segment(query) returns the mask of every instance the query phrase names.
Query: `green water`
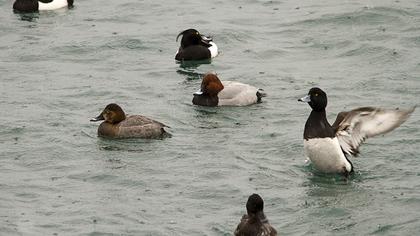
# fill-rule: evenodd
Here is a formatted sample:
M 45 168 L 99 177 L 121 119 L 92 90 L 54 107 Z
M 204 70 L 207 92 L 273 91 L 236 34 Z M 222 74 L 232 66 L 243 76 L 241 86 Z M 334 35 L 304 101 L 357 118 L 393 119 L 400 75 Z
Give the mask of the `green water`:
M 245 210 L 245 202 L 251 193 L 258 193 L 264 198 L 266 216 L 281 235 L 414 235 L 420 232 L 419 112 L 415 111 L 408 121 L 390 134 L 368 140 L 361 148 L 362 155 L 353 161 L 357 173 L 346 183 L 340 177 L 316 174 L 305 162 L 302 137 L 303 127 L 310 110 L 309 106 L 297 102 L 313 85 L 323 88 L 329 95 L 328 116 L 331 122 L 339 111 L 364 106 L 409 107 L 420 103 L 420 3 L 416 1 L 205 1 L 142 1 L 126 0 L 105 2 L 97 0 L 75 1 L 74 9 L 26 15 L 12 14 L 12 1 L 0 0 L 0 121 L 0 235 L 231 235 Z M 106 140 L 95 137 L 98 124 L 88 122 L 110 102 L 117 102 L 128 114 L 143 114 L 169 125 L 173 137 L 161 140 Z M 262 88 L 268 95 L 261 104 L 245 107 L 204 108 L 191 105 L 192 93 L 199 89 L 201 76 L 208 71 L 216 71 L 222 80 L 236 80 Z M 174 40 L 180 31 L 193 27 L 207 35 L 212 35 L 221 53 L 209 64 L 178 65 L 173 59 L 179 44 Z

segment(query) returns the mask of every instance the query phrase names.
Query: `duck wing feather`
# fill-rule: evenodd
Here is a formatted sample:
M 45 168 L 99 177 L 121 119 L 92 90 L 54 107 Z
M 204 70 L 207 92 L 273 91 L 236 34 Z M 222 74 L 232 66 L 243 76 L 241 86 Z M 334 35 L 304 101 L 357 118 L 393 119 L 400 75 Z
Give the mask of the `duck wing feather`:
M 155 124 L 161 126 L 162 128 L 165 127 L 170 127 L 162 123 L 152 119 L 145 116 L 139 115 L 130 115 L 132 116 L 128 116 L 124 121 L 123 120 L 120 124 L 121 127 L 126 127 L 141 126 L 151 124 Z
M 409 118 L 411 114 L 415 109 L 415 107 L 406 110 L 394 109 L 386 109 L 371 107 L 362 107 L 350 111 L 340 112 L 332 126 L 335 132 L 343 151 L 347 154 L 357 156 L 359 152 L 359 146 L 368 138 L 387 133 L 398 127 Z

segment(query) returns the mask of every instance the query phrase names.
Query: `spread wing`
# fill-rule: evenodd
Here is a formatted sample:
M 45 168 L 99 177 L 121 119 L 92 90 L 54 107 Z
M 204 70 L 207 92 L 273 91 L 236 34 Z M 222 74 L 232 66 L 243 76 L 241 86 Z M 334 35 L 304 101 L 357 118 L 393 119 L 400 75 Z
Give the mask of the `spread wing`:
M 386 133 L 391 131 L 399 126 L 408 119 L 408 118 L 415 109 L 415 107 L 407 110 L 391 109 L 385 109 L 370 107 L 362 107 L 346 112 L 340 112 L 337 116 L 336 120 L 332 126 L 335 131 L 341 147 L 344 152 L 351 155 L 356 156 L 359 152 L 358 148 L 363 143 L 365 139 Z

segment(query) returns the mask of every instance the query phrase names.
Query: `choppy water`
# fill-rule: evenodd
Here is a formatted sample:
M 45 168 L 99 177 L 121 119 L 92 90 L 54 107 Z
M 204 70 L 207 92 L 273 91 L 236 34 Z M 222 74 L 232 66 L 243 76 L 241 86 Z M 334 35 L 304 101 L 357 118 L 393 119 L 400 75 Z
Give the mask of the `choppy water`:
M 295 101 L 313 86 L 321 86 L 329 95 L 328 118 L 333 119 L 339 111 L 367 105 L 387 107 L 407 107 L 420 103 L 420 1 L 394 1 L 199 1 L 193 0 L 171 1 L 75 1 L 75 9 L 20 16 L 11 12 L 12 1 L 0 0 L 0 111 L 0 235 L 231 235 L 245 209 L 246 198 L 253 192 L 260 193 L 266 203 L 265 211 L 272 224 L 283 235 L 413 235 L 420 232 L 420 164 L 419 111 L 392 134 L 368 140 L 363 146 L 361 157 L 353 160 L 357 173 L 347 184 L 337 177 L 317 175 L 304 162 L 302 132 L 310 107 Z M 109 102 L 117 102 L 129 113 L 147 115 L 171 126 L 172 138 L 161 140 L 104 140 L 96 137 L 97 124 L 90 123 L 89 118 L 96 115 Z M 221 79 L 242 81 L 263 88 L 268 95 L 262 104 L 242 108 L 202 108 L 191 105 L 192 94 L 199 86 L 201 77 L 206 71 L 216 71 Z M 192 27 L 213 36 L 222 53 L 208 65 L 179 65 L 173 59 L 178 46 L 174 39 L 181 30 Z

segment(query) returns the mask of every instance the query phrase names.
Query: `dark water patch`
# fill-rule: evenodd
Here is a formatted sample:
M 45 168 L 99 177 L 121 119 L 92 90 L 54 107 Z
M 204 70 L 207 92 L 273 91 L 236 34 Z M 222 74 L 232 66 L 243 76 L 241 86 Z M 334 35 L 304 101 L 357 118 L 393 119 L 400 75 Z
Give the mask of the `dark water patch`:
M 124 139 L 116 138 L 105 138 L 99 137 L 97 143 L 99 150 L 103 151 L 132 152 L 136 153 L 149 152 L 150 146 L 155 144 L 158 145 L 162 142 L 167 138 L 170 138 L 170 136 L 166 137 L 162 137 L 161 139 L 150 139 L 128 138 L 122 138 Z
M 186 76 L 186 80 L 191 81 L 197 80 L 201 80 L 204 74 L 204 73 L 196 71 L 196 68 L 190 69 L 192 68 L 181 68 L 183 69 L 178 69 L 176 72 L 181 75 Z
M 18 201 L 23 201 L 25 202 L 32 199 L 36 199 L 40 197 L 40 195 L 39 194 L 27 192 L 28 193 L 17 193 L 16 192 L 15 197 L 20 200 Z
M 378 235 L 376 234 L 382 235 L 387 232 L 392 230 L 393 226 L 394 225 L 378 225 L 376 230 L 369 234 L 372 235 Z
M 92 232 L 85 235 L 94 236 L 115 236 L 115 234 L 113 233 L 109 233 L 105 231 L 96 231 Z
M 209 226 L 212 232 L 216 233 L 218 235 L 228 236 L 231 235 L 234 230 L 235 229 L 227 229 L 226 226 L 217 224 L 218 225 L 213 225 Z M 199 233 L 198 231 L 197 233 Z
M 388 48 L 376 46 L 374 46 L 367 44 L 363 44 L 354 49 L 352 49 L 342 54 L 338 55 L 338 57 L 354 57 L 369 56 L 371 59 L 375 54 L 378 55 L 374 57 L 381 58 L 388 55 L 388 56 L 395 55 L 393 50 Z
M 338 25 L 351 26 L 356 23 L 358 26 L 365 25 L 373 25 L 384 24 L 387 22 L 392 22 L 395 24 L 402 23 L 401 17 L 409 13 L 402 10 L 401 11 L 394 8 L 377 8 L 365 8 L 358 11 L 352 12 L 342 13 L 338 15 L 332 14 L 323 15 L 316 19 L 310 19 L 298 22 L 291 23 L 287 24 L 287 25 L 311 27 L 317 27 L 319 26 L 324 27 L 330 25 Z
M 135 50 L 146 50 L 150 48 L 146 46 L 145 47 L 145 43 L 138 39 L 130 38 L 132 39 L 121 39 L 107 43 L 103 46 L 100 48 L 108 48 L 116 50 L 122 49 Z
M 19 17 L 20 20 L 25 21 L 32 22 L 36 22 L 39 18 L 39 13 L 16 13 L 18 14 L 14 14 Z
M 420 35 L 418 36 L 412 36 L 404 38 L 403 40 L 408 47 L 420 47 Z

